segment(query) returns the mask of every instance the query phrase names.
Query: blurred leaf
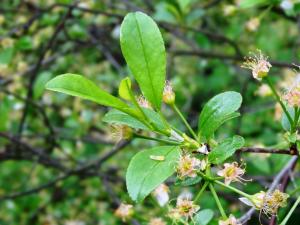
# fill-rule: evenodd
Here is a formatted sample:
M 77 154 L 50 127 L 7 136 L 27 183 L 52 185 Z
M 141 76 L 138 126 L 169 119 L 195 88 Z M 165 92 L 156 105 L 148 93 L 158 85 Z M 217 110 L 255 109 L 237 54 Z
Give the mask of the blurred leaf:
M 117 110 L 113 109 L 114 110 L 111 110 L 107 113 L 105 115 L 103 119 L 101 119 L 105 122 L 115 124 L 127 125 L 128 126 L 136 129 L 149 130 L 144 124 L 135 118 L 127 114 Z
M 155 147 L 150 149 L 144 150 L 136 154 L 131 160 L 127 170 L 126 177 L 126 181 L 127 189 L 131 198 L 135 201 L 140 202 L 157 187 L 175 172 L 175 165 L 179 158 L 180 154 L 180 148 L 176 146 L 161 146 L 159 147 Z M 164 156 L 164 161 L 159 161 L 151 159 L 150 156 Z
M 121 32 L 120 41 L 123 54 L 129 67 L 138 83 L 143 94 L 156 109 L 160 109 L 161 105 L 163 88 L 164 88 L 166 71 L 166 56 L 164 44 L 160 31 L 155 22 L 150 17 L 145 14 L 140 12 L 130 13 L 125 17 L 121 26 Z
M 282 116 L 281 123 L 284 130 L 289 131 L 290 131 L 291 127 L 291 125 L 285 113 L 283 111 Z M 287 110 L 290 114 L 293 119 L 295 115 L 295 113 L 294 108 L 287 106 L 286 105 Z
M 32 38 L 29 36 L 24 36 L 19 39 L 18 40 L 15 45 L 16 49 L 21 50 L 29 50 L 33 49 L 33 47 Z
M 217 95 L 207 102 L 204 107 L 200 114 L 198 126 L 199 132 L 199 136 L 209 139 L 214 133 L 218 128 L 220 126 L 225 122 L 240 115 L 238 112 L 234 112 L 240 108 L 242 101 L 242 97 L 238 92 L 229 91 Z
M 213 210 L 209 209 L 205 209 L 203 210 L 202 210 L 195 215 L 193 219 L 194 219 L 196 225 L 207 225 L 212 219 L 214 214 Z
M 239 5 L 242 8 L 247 8 L 259 6 L 268 4 L 272 4 L 272 1 L 274 4 L 274 1 L 272 0 L 242 0 Z
M 234 154 L 236 150 L 244 146 L 244 141 L 243 137 L 239 136 L 235 136 L 231 138 L 228 138 L 223 141 L 217 146 L 209 153 L 208 158 L 209 162 L 216 164 L 220 164 L 221 163 Z
M 34 84 L 33 91 L 34 89 L 34 98 L 37 99 L 42 96 L 43 93 L 45 89 L 45 84 L 51 79 L 52 75 L 52 73 L 48 72 L 42 72 L 37 78 Z
M 127 78 L 122 79 L 119 86 L 119 96 L 124 99 L 127 100 L 131 100 L 131 93 L 130 95 L 131 87 L 131 81 L 129 77 L 125 77 Z
M 0 64 L 3 64 L 8 65 L 11 61 L 13 57 L 14 53 L 14 49 L 13 47 L 9 47 L 11 48 L 0 49 Z

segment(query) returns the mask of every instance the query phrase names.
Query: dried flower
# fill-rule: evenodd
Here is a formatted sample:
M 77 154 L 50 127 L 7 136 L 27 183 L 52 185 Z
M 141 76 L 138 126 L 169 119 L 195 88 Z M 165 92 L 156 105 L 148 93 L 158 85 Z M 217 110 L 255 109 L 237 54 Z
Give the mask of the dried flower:
M 124 222 L 131 218 L 134 212 L 133 210 L 133 206 L 129 204 L 127 204 L 121 203 L 119 207 L 116 209 L 114 214 Z
M 219 225 L 242 225 L 242 224 L 238 222 L 236 218 L 232 215 L 230 215 L 228 219 L 224 220 L 220 220 L 219 223 Z
M 160 218 L 154 218 L 150 220 L 149 225 L 167 225 L 167 223 Z
M 248 198 L 243 197 L 238 199 L 244 203 L 249 206 L 254 207 L 257 209 L 262 209 L 264 202 L 264 201 L 266 194 L 264 191 L 261 191 L 257 193 Z
M 160 206 L 163 206 L 167 204 L 169 200 L 169 190 L 168 186 L 163 183 L 157 187 L 152 193 L 154 197 L 155 197 L 157 201 Z
M 148 108 L 151 109 L 152 107 L 150 103 L 148 101 L 144 96 L 140 95 L 137 100 L 137 101 L 139 105 L 140 106 L 144 108 Z
M 272 65 L 269 63 L 268 58 L 269 57 L 264 56 L 260 50 L 257 50 L 257 53 L 250 53 L 254 56 L 247 57 L 245 62 L 243 63 L 241 67 L 244 68 L 246 68 L 252 70 L 252 74 L 255 79 L 260 80 L 267 75 Z
M 201 146 L 197 149 L 197 153 L 198 152 L 205 154 L 208 154 L 208 150 L 206 145 L 205 144 L 201 144 Z
M 191 218 L 200 208 L 200 206 L 194 204 L 193 201 L 188 200 L 186 199 L 178 198 L 175 210 L 181 216 L 179 217 Z
M 246 25 L 246 29 L 251 32 L 253 32 L 257 31 L 258 28 L 260 24 L 260 19 L 256 17 L 254 18 L 252 18 L 248 21 L 247 21 Z
M 245 173 L 245 170 L 240 167 L 239 167 L 237 162 L 232 162 L 234 163 L 225 163 L 224 165 L 224 169 L 221 170 L 217 172 L 217 176 L 218 175 L 225 178 L 225 184 L 228 185 L 233 181 L 238 181 L 240 182 L 245 180 L 240 177 Z
M 286 202 L 289 196 L 289 195 L 280 191 L 280 190 L 277 189 L 271 193 L 267 193 L 264 199 L 262 208 L 263 212 L 267 215 L 276 215 L 279 208 L 280 207 L 285 207 L 287 203 Z
M 132 129 L 130 127 L 123 125 L 112 125 L 111 128 L 111 135 L 114 141 L 118 142 L 122 140 L 129 140 L 132 136 Z
M 192 177 L 192 178 L 197 176 L 197 171 L 200 169 L 201 165 L 201 161 L 198 159 L 187 154 L 188 155 L 181 155 L 178 164 L 177 169 L 177 173 L 179 178 L 182 179 L 185 177 Z
M 300 105 L 300 85 L 297 85 L 293 87 L 283 96 L 283 99 L 287 101 L 288 105 L 290 105 L 292 107 L 299 107 Z
M 174 94 L 173 89 L 171 83 L 168 81 L 166 81 L 163 93 L 163 101 L 167 104 L 174 104 L 175 100 L 175 92 Z

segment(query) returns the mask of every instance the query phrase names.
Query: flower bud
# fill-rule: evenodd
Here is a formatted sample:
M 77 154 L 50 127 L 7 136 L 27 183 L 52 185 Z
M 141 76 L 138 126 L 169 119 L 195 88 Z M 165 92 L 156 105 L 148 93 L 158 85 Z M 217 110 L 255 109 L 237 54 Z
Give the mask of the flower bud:
M 173 89 L 170 82 L 168 81 L 166 81 L 166 82 L 163 93 L 163 101 L 167 104 L 171 105 L 174 104 L 175 100 L 175 92 L 174 94 Z

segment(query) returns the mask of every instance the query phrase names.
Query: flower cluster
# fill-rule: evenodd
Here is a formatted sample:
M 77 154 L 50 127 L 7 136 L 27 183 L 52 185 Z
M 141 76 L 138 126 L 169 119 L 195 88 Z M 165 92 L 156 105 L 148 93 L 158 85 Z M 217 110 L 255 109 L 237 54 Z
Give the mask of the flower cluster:
M 271 193 L 267 193 L 264 199 L 262 208 L 263 212 L 267 215 L 276 215 L 279 208 L 280 207 L 284 207 L 286 206 L 286 202 L 289 196 L 288 194 L 284 193 L 277 189 Z

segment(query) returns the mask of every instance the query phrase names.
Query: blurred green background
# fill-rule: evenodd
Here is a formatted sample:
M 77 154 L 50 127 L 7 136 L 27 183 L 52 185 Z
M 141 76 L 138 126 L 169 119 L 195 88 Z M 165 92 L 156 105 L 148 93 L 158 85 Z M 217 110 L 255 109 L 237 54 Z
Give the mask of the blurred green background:
M 119 200 L 131 203 L 124 182 L 125 172 L 130 159 L 136 152 L 155 143 L 134 140 L 122 150 L 96 168 L 63 177 L 69 170 L 77 168 L 104 156 L 114 145 L 108 125 L 101 121 L 108 109 L 73 97 L 43 90 L 45 83 L 56 75 L 70 72 L 84 75 L 115 95 L 120 81 L 130 73 L 122 56 L 119 44 L 119 30 L 122 19 L 128 12 L 143 11 L 155 19 L 161 29 L 168 54 L 167 76 L 174 86 L 176 101 L 192 125 L 196 127 L 199 112 L 204 103 L 213 96 L 221 92 L 230 90 L 239 91 L 243 95 L 242 116 L 227 123 L 218 131 L 217 138 L 223 138 L 238 133 L 246 139 L 246 146 L 278 146 L 284 139 L 284 131 L 281 125 L 281 114 L 267 87 L 253 79 L 249 71 L 240 68 L 243 58 L 250 51 L 260 49 L 269 56 L 273 66 L 270 74 L 280 92 L 284 92 L 291 84 L 298 72 L 292 64 L 299 62 L 299 21 L 300 3 L 296 0 L 222 0 L 93 0 L 79 1 L 75 7 L 72 0 L 1 0 L 0 7 L 0 129 L 2 135 L 0 139 L 0 224 L 85 225 L 123 224 L 113 214 Z M 246 153 L 237 155 L 247 163 L 247 179 L 252 178 L 254 182 L 239 186 L 250 193 L 265 189 L 288 160 L 290 156 Z M 165 212 L 149 197 L 144 203 L 135 206 L 140 224 L 145 224 L 153 217 L 164 216 Z M 236 196 L 220 188 L 223 206 L 238 217 L 250 208 L 241 204 Z M 218 216 L 217 208 L 210 195 L 204 195 L 200 205 L 202 209 L 213 208 Z M 171 123 L 184 130 L 183 126 L 168 107 L 163 110 Z M 171 185 L 170 199 L 174 199 L 184 190 Z M 288 224 L 299 224 L 299 208 Z M 286 189 L 289 194 L 299 183 L 295 178 Z M 258 212 L 253 218 L 248 224 L 258 224 Z M 196 193 L 197 186 L 184 188 L 191 193 Z M 285 213 L 290 206 L 280 211 L 279 218 Z M 268 224 L 268 218 L 262 218 L 262 224 Z M 212 224 L 218 224 L 216 215 Z M 65 167 L 60 169 L 56 163 Z

